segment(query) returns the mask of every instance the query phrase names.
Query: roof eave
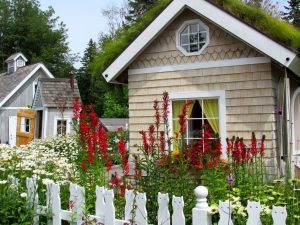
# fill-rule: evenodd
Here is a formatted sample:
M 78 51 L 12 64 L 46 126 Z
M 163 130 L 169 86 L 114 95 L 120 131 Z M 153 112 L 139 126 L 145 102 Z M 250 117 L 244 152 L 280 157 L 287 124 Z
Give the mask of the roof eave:
M 159 34 L 169 23 L 171 23 L 182 10 L 187 7 L 228 32 L 232 35 L 246 43 L 269 57 L 273 60 L 284 66 L 291 69 L 296 75 L 300 76 L 299 65 L 299 58 L 295 52 L 283 46 L 255 29 L 234 17 L 218 7 L 209 2 L 203 0 L 199 1 L 189 0 L 174 0 L 127 48 L 121 53 L 117 59 L 110 64 L 102 74 L 107 82 L 116 82 L 116 79 L 134 60 Z
M 105 78 L 107 82 L 118 83 L 116 79 L 134 60 L 144 49 L 148 47 L 151 42 L 157 37 L 162 30 L 170 24 L 185 7 L 184 1 L 180 0 L 173 0 L 164 10 L 139 36 L 112 62 L 106 69 L 102 74 L 104 78 Z
M 35 68 L 30 72 L 28 76 L 27 76 L 9 93 L 0 103 L 0 107 L 2 107 L 16 92 L 31 78 L 40 68 L 44 70 L 47 76 L 51 77 L 49 78 L 54 78 L 52 74 L 50 72 L 42 63 L 38 64 L 36 68 Z

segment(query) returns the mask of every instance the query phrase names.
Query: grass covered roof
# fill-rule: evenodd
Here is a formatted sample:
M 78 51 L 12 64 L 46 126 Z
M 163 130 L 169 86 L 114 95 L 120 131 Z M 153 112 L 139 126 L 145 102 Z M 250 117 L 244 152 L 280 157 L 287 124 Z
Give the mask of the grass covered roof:
M 269 15 L 264 10 L 247 5 L 240 0 L 205 0 L 217 6 L 242 21 L 281 44 L 299 53 L 300 51 L 300 29 L 293 26 L 284 21 L 280 20 Z M 142 15 L 140 19 L 135 24 L 121 29 L 117 38 L 108 40 L 103 47 L 100 53 L 95 58 L 93 62 L 93 66 L 95 73 L 102 73 L 135 39 L 168 5 L 173 0 L 158 0 L 158 3 L 153 7 Z

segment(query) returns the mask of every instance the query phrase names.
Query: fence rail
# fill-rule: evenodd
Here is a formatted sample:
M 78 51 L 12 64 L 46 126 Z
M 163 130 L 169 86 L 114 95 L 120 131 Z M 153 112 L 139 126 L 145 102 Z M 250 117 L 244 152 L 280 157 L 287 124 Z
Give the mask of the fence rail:
M 38 224 L 40 216 L 48 215 L 49 223 L 56 225 L 61 225 L 62 221 L 68 221 L 73 225 L 87 224 L 90 220 L 93 224 L 116 225 L 123 225 L 127 224 L 142 225 L 148 225 L 146 205 L 146 193 L 136 193 L 132 190 L 126 190 L 125 195 L 126 202 L 125 206 L 123 219 L 115 219 L 114 195 L 113 190 L 109 190 L 104 187 L 96 187 L 96 192 L 95 215 L 87 215 L 85 208 L 85 192 L 84 188 L 76 184 L 70 183 L 70 187 L 69 210 L 61 209 L 60 186 L 52 182 L 46 183 L 47 188 L 46 197 L 46 206 L 39 205 L 39 197 L 37 191 L 37 183 L 31 178 L 27 178 L 26 181 L 29 207 L 35 209 L 34 225 Z M 158 192 L 158 204 L 157 221 L 158 225 L 185 225 L 185 217 L 183 212 L 184 206 L 184 201 L 183 197 L 172 196 L 172 215 L 170 215 L 169 204 L 169 195 Z M 192 225 L 212 225 L 211 218 L 207 201 L 208 189 L 203 186 L 199 186 L 194 191 L 197 201 L 195 206 L 192 211 Z M 260 218 L 261 207 L 259 202 L 248 201 L 247 210 L 248 214 L 247 225 L 261 225 Z M 231 202 L 219 202 L 219 209 L 220 219 L 217 225 L 233 225 L 231 218 L 232 207 Z M 274 225 L 286 225 L 287 212 L 285 207 L 273 206 L 272 215 Z

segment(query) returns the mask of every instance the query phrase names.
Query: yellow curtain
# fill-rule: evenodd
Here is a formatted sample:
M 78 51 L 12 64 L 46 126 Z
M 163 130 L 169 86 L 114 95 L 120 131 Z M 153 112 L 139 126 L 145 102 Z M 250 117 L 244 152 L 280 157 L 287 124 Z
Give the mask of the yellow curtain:
M 208 122 L 215 133 L 219 133 L 219 112 L 218 103 L 218 99 L 207 99 L 203 100 L 203 105 L 202 109 L 206 118 L 207 118 Z
M 173 137 L 175 137 L 175 134 L 178 133 L 179 133 L 179 129 L 178 116 L 181 114 L 183 106 L 184 106 L 185 102 L 184 100 L 180 101 L 173 101 L 172 104 L 172 116 L 173 122 L 172 120 L 173 124 Z

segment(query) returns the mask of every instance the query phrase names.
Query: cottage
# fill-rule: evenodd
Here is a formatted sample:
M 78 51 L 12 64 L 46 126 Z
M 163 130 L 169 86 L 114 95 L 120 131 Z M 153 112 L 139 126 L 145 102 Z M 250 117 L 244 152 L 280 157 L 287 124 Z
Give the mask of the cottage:
M 80 98 L 79 90 L 76 81 L 72 74 L 69 78 L 57 78 L 53 79 L 47 78 L 42 78 L 38 80 L 37 89 L 36 94 L 33 101 L 32 107 L 36 112 L 36 122 L 35 137 L 40 138 L 44 138 L 50 136 L 63 135 L 68 134 L 73 132 L 71 123 L 73 114 L 73 103 L 75 98 Z
M 25 56 L 21 53 L 17 53 L 12 55 L 5 61 L 7 64 L 7 72 L 0 74 L 0 139 L 2 143 L 8 143 L 13 146 L 16 144 L 17 120 L 17 111 L 27 109 L 31 107 L 34 96 L 37 86 L 37 80 L 40 78 L 48 78 L 52 79 L 54 77 L 47 68 L 41 63 L 32 64 L 27 66 L 26 63 L 28 61 Z M 20 122 L 20 129 L 25 130 L 30 128 L 30 120 L 26 120 L 22 119 Z
M 108 82 L 123 83 L 128 83 L 129 95 L 129 117 L 130 145 L 140 144 L 139 130 L 146 130 L 148 125 L 153 122 L 152 103 L 154 99 L 160 99 L 163 91 L 169 92 L 171 101 L 170 120 L 170 127 L 172 135 L 179 130 L 176 121 L 184 101 L 188 99 L 193 102 L 188 113 L 187 136 L 187 142 L 191 142 L 198 136 L 201 125 L 206 124 L 210 126 L 214 132 L 219 134 L 223 146 L 226 146 L 226 137 L 236 136 L 250 138 L 252 131 L 256 132 L 257 138 L 266 135 L 266 160 L 270 166 L 277 165 L 280 173 L 284 173 L 283 166 L 291 166 L 293 172 L 299 172 L 300 163 L 296 156 L 300 151 L 300 63 L 299 52 L 264 34 L 256 28 L 239 19 L 211 1 L 199 0 L 173 0 L 160 14 L 106 69 L 102 74 Z

